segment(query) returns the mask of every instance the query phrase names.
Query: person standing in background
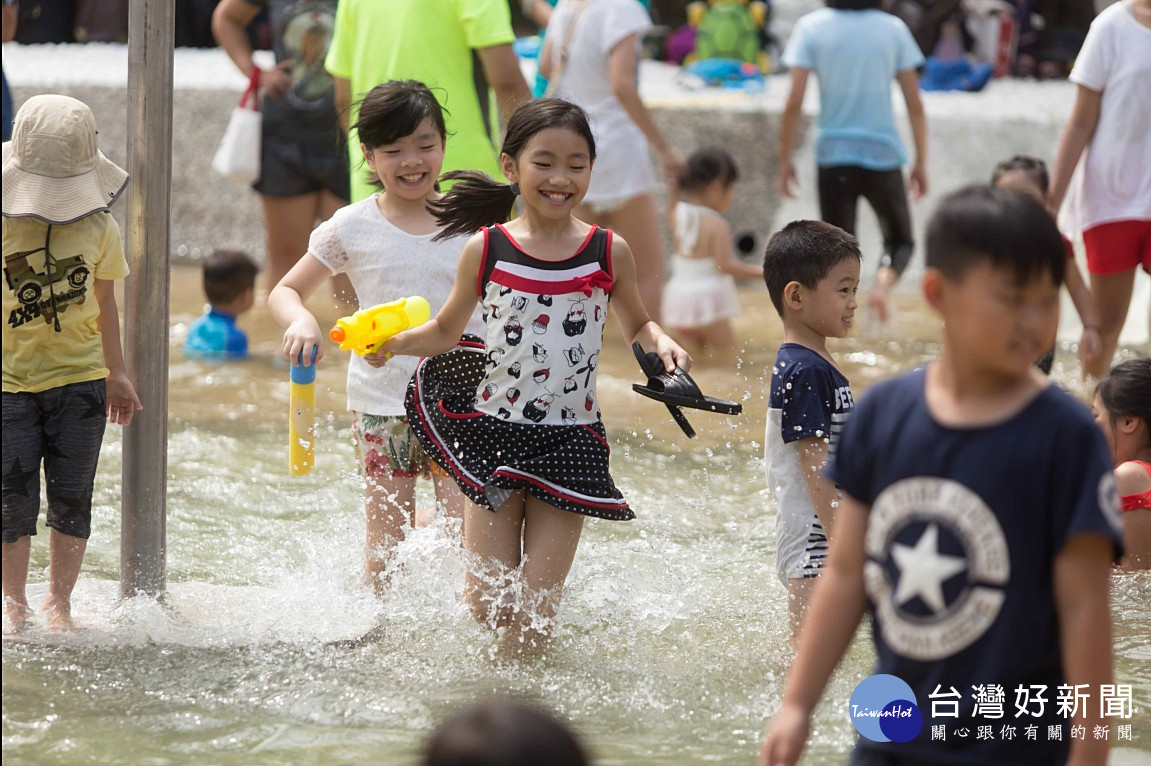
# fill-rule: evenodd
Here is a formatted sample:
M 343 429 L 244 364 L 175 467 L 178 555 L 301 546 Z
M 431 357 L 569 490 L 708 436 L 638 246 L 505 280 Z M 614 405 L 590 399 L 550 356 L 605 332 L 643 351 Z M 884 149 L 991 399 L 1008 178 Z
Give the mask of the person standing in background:
M 1051 177 L 1049 208 L 1059 212 L 1060 226 L 1071 236 L 1082 232 L 1092 296 L 1101 334 L 1101 353 L 1085 368 L 1090 375 L 1101 378 L 1111 365 L 1132 298 L 1137 269 L 1151 274 L 1151 133 L 1147 128 L 1151 118 L 1151 0 L 1122 0 L 1103 11 L 1092 24 L 1069 79 L 1077 86 L 1076 99 L 1058 148 Z
M 891 81 L 897 81 L 905 99 L 916 151 L 910 174 L 911 197 L 919 200 L 927 191 L 927 133 L 925 112 L 920 98 L 917 69 L 925 60 L 907 25 L 900 19 L 879 9 L 882 0 L 828 0 L 827 6 L 800 18 L 783 52 L 783 63 L 790 68 L 791 87 L 781 124 L 778 151 L 778 176 L 782 194 L 794 198 L 797 181 L 791 155 L 809 75 L 814 72 L 819 82 L 820 106 L 815 150 L 821 219 L 854 234 L 859 197 L 866 199 L 876 213 L 884 241 L 884 250 L 868 305 L 880 325 L 888 320 L 888 293 L 911 259 L 914 243 L 908 197 L 901 169 L 907 158 L 895 124 L 891 96 Z
M 448 137 L 443 171 L 478 170 L 492 176 L 500 175 L 491 109 L 491 90 L 502 122 L 506 120 L 518 104 L 531 97 L 511 44 L 514 40 L 508 3 L 504 0 L 392 0 L 384 4 L 375 0 L 341 0 L 336 13 L 334 36 L 324 64 L 334 79 L 336 108 L 345 131 L 358 120 L 351 102 L 377 85 L 390 80 L 416 80 L 428 85 L 445 111 Z M 351 201 L 361 200 L 375 192 L 355 135 L 348 135 L 348 150 L 351 163 Z
M 648 147 L 657 153 L 667 182 L 674 185 L 684 161 L 661 132 L 638 92 L 638 67 L 641 35 L 653 25 L 649 15 L 639 0 L 561 0 L 549 20 L 546 39 L 539 57 L 541 75 L 549 79 L 548 94 L 580 104 L 588 113 L 602 152 L 577 218 L 614 230 L 630 244 L 636 261 L 640 292 L 645 306 L 653 321 L 659 322 L 666 265 L 654 192 L 657 182 Z
M 263 117 L 260 179 L 252 186 L 260 195 L 264 213 L 268 255 L 263 278 L 265 289 L 270 291 L 307 250 L 312 229 L 346 204 L 349 196 L 346 160 L 335 107 L 332 80 L 322 66 L 336 21 L 336 0 L 222 0 L 211 19 L 216 39 L 244 75 L 249 77 L 256 67 L 247 28 L 265 6 L 270 12 L 276 67 L 260 72 L 260 107 Z M 334 282 L 336 296 L 346 302 L 355 301 L 349 281 Z

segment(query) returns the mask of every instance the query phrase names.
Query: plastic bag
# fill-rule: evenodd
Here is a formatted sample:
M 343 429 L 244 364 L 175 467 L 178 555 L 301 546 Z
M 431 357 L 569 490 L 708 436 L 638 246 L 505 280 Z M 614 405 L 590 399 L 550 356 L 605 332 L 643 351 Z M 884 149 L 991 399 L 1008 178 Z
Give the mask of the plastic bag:
M 226 129 L 212 161 L 212 168 L 223 176 L 237 183 L 249 184 L 255 182 L 260 176 L 262 117 L 258 104 L 259 68 L 254 66 L 249 83 L 237 107 L 233 109 Z

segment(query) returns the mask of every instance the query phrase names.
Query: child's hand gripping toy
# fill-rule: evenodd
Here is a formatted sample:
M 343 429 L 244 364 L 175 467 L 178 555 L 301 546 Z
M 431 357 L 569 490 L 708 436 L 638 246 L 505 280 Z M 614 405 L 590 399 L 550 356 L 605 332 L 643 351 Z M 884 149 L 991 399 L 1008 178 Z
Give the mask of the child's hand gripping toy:
M 372 353 L 396 334 L 427 322 L 430 318 L 430 307 L 426 299 L 417 295 L 356 311 L 353 315 L 340 318 L 329 333 L 329 337 L 339 345 L 340 350 L 350 350 L 360 356 Z
M 315 364 L 316 350 L 313 346 L 311 364 L 304 365 L 301 350 L 298 364 L 293 364 L 290 369 L 289 455 L 289 470 L 294 475 L 303 475 L 309 473 L 314 466 L 315 430 L 315 418 L 314 414 L 316 369 Z
M 677 366 L 674 373 L 667 373 L 663 362 L 655 352 L 644 352 L 639 343 L 635 342 L 632 346 L 636 358 L 648 380 L 646 385 L 632 384 L 633 391 L 665 404 L 673 418 L 688 438 L 694 438 L 696 434 L 680 407 L 686 407 L 733 415 L 742 413 L 742 404 L 705 396 L 688 373 Z

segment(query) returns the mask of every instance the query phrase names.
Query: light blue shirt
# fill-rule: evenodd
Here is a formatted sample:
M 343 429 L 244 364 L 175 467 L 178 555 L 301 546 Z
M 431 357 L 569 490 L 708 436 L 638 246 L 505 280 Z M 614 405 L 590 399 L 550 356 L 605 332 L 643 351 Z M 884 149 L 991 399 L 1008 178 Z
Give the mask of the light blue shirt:
M 892 82 L 898 73 L 922 66 L 924 58 L 907 25 L 897 17 L 879 10 L 849 11 L 825 8 L 803 16 L 797 23 L 782 56 L 784 65 L 812 70 L 818 79 L 821 100 L 816 143 L 816 162 L 821 167 L 851 165 L 879 171 L 899 168 L 908 160 L 894 122 L 891 94 Z
M 191 324 L 184 349 L 185 355 L 190 358 L 212 361 L 247 358 L 248 352 L 248 342 L 245 333 L 236 326 L 236 317 L 211 307 L 205 314 L 198 318 Z

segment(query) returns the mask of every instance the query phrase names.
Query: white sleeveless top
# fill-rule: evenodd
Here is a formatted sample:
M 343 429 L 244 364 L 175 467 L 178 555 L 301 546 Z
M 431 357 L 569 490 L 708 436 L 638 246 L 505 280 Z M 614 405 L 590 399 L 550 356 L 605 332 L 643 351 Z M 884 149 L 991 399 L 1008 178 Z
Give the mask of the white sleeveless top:
M 479 285 L 486 322 L 487 371 L 477 390 L 476 410 L 512 422 L 559 426 L 593 424 L 601 419 L 596 391 L 596 373 L 612 283 L 610 256 L 611 232 L 594 226 L 577 252 L 562 261 L 542 261 L 523 251 L 501 225 L 485 228 L 485 253 Z

